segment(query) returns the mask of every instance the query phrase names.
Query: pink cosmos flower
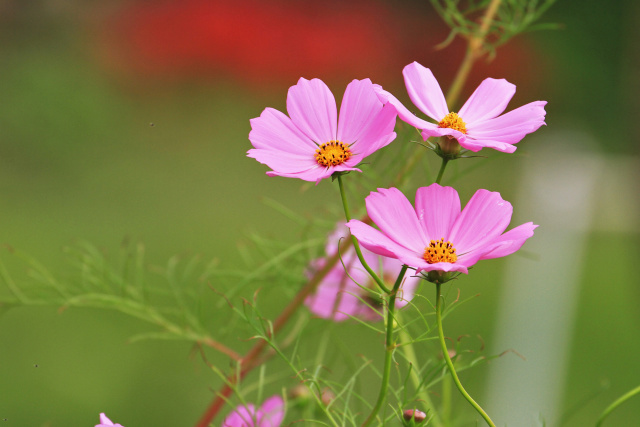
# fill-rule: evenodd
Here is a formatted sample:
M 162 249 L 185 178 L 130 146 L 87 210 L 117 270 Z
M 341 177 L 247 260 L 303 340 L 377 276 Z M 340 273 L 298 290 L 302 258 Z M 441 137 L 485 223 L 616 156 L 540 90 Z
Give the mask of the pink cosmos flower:
M 499 193 L 481 189 L 476 192 L 462 211 L 458 194 L 454 188 L 434 184 L 417 189 L 415 208 L 397 188 L 383 189 L 371 193 L 366 199 L 367 212 L 380 231 L 358 220 L 351 220 L 347 224 L 362 246 L 377 254 L 397 259 L 418 271 L 432 271 L 468 273 L 468 268 L 480 260 L 506 256 L 518 250 L 532 234 L 537 225 L 530 222 L 519 226 L 503 234 L 510 222 L 512 214 L 512 205 L 502 199 Z
M 298 178 L 317 182 L 339 171 L 360 171 L 356 167 L 364 158 L 393 141 L 397 135 L 393 132 L 397 113 L 391 105 L 385 105 L 380 101 L 370 80 L 354 80 L 348 85 L 343 98 L 338 121 L 335 98 L 326 85 L 319 79 L 306 80 L 302 78 L 288 90 L 287 109 L 290 117 L 273 108 L 266 108 L 259 117 L 251 120 L 251 130 L 249 138 L 254 148 L 249 150 L 247 155 L 272 168 L 266 175 Z
M 283 421 L 284 415 L 284 402 L 280 396 L 276 395 L 266 400 L 261 407 L 256 410 L 254 404 L 240 405 L 234 411 L 225 418 L 222 427 L 279 427 Z
M 94 427 L 125 427 L 120 424 L 114 424 L 104 413 L 100 413 L 100 424 L 99 424 Z
M 430 70 L 415 62 L 404 67 L 403 73 L 408 94 L 415 105 L 425 114 L 437 122 L 435 124 L 418 118 L 405 107 L 394 96 L 378 87 L 376 89 L 381 99 L 392 104 L 397 110 L 399 117 L 410 125 L 422 130 L 422 135 L 425 140 L 433 136 L 448 136 L 457 140 L 461 146 L 469 150 L 476 152 L 486 147 L 509 153 L 516 151 L 515 144 L 522 140 L 524 136 L 535 131 L 544 124 L 546 101 L 536 101 L 525 105 L 500 116 L 515 93 L 516 87 L 504 79 L 486 78 L 458 112 L 450 112 L 441 88 Z
M 341 322 L 351 317 L 356 317 L 366 321 L 377 321 L 383 319 L 379 312 L 373 309 L 383 302 L 372 298 L 371 293 L 360 287 L 365 286 L 377 287 L 360 263 L 355 252 L 352 248 L 342 255 L 342 262 L 335 265 L 320 283 L 314 293 L 306 298 L 305 304 L 313 314 L 319 317 Z M 402 263 L 395 259 L 379 256 L 365 249 L 361 251 L 368 265 L 380 274 L 384 280 L 391 288 L 402 268 Z M 408 272 L 404 277 L 403 282 L 396 298 L 396 307 L 400 308 L 405 306 L 413 297 L 416 289 L 419 284 L 419 279 L 412 276 L 413 272 Z M 328 255 L 332 255 L 337 251 L 340 237 L 348 237 L 349 231 L 343 223 L 335 232 L 331 234 L 326 249 Z M 320 269 L 324 266 L 325 258 L 313 260 L 311 265 L 314 270 Z

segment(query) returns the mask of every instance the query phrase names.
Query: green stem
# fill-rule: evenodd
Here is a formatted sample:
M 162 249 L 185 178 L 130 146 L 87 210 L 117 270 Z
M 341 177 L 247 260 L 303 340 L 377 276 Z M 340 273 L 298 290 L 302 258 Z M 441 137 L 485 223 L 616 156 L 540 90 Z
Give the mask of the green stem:
M 451 426 L 451 386 L 452 382 L 450 377 L 444 377 L 442 380 L 442 408 L 441 410 L 442 414 L 442 418 L 444 421 L 444 425 L 447 427 Z
M 597 422 L 596 427 L 600 427 L 603 422 L 610 414 L 612 412 L 619 406 L 627 400 L 635 395 L 640 393 L 640 385 L 625 394 L 612 403 L 611 405 L 604 410 Z
M 448 163 L 449 159 L 447 159 L 443 157 L 442 159 L 442 163 L 439 172 L 435 181 L 435 183 L 440 184 L 444 171 Z
M 413 384 L 416 389 L 418 396 L 426 405 L 430 412 L 433 427 L 442 427 L 442 422 L 436 411 L 434 406 L 420 376 L 420 372 L 418 370 L 417 356 L 416 356 L 411 338 L 404 328 L 400 328 L 399 333 L 402 344 L 401 348 L 404 354 L 404 356 L 412 366 L 411 373 L 411 379 Z M 396 317 L 400 323 L 400 314 L 396 315 Z
M 452 378 L 456 386 L 465 399 L 469 402 L 491 427 L 496 427 L 490 418 L 486 413 L 465 390 L 460 381 L 454 368 L 454 366 L 449 355 L 444 336 L 442 325 L 442 317 L 441 313 L 442 309 L 441 284 L 436 282 L 436 316 L 439 338 L 443 355 L 450 372 Z
M 364 258 L 361 251 L 358 240 L 352 234 L 351 236 L 355 251 L 361 263 L 365 269 L 374 280 L 383 292 L 389 294 L 392 292 L 384 283 L 376 273 L 369 267 Z M 347 222 L 351 220 L 351 216 L 350 214 L 344 186 L 341 175 L 338 175 L 338 179 L 341 196 Z
M 388 387 L 391 369 L 393 351 L 395 350 L 395 345 L 393 341 L 393 329 L 396 295 L 408 267 L 404 264 L 394 284 L 392 291 L 389 294 L 386 329 L 385 350 L 386 348 L 382 382 L 377 401 L 370 415 L 362 425 L 362 427 L 369 426 L 374 420 L 385 401 Z

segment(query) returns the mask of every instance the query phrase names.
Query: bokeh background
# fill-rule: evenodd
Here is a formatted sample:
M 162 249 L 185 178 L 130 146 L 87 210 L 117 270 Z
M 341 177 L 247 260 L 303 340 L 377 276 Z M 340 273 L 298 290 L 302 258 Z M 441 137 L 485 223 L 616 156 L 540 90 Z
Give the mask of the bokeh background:
M 268 106 L 284 110 L 287 89 L 300 77 L 324 79 L 338 97 L 351 79 L 368 77 L 407 100 L 400 70 L 414 60 L 433 69 L 443 87 L 448 87 L 465 50 L 459 39 L 442 50 L 433 47 L 446 39 L 448 30 L 427 1 L 330 1 L 186 0 L 178 1 L 0 0 L 0 187 L 2 244 L 27 251 L 55 273 L 65 271 L 62 247 L 84 239 L 108 251 L 116 250 L 124 239 L 145 242 L 148 262 L 161 264 L 174 254 L 198 254 L 232 268 L 242 262 L 237 245 L 249 231 L 295 242 L 290 219 L 261 203 L 265 195 L 308 217 L 338 202 L 336 187 L 328 180 L 315 187 L 290 179 L 265 177 L 265 167 L 247 158 L 249 121 Z M 525 257 L 481 263 L 470 276 L 455 284 L 465 296 L 481 295 L 447 318 L 447 335 L 480 335 L 491 353 L 514 347 L 527 358 L 527 362 L 511 355 L 464 374 L 471 393 L 499 414 L 496 420 L 509 420 L 509 405 L 527 416 L 512 426 L 536 425 L 537 414 L 553 426 L 563 413 L 579 408 L 565 426 L 591 425 L 608 402 L 640 383 L 640 293 L 639 138 L 635 128 L 639 118 L 639 6 L 635 1 L 586 2 L 559 1 L 542 20 L 560 24 L 561 29 L 523 34 L 498 50 L 495 60 L 479 62 L 469 78 L 463 100 L 484 77 L 506 78 L 519 87 L 510 108 L 539 99 L 548 100 L 547 126 L 520 144 L 515 156 L 485 153 L 491 160 L 456 183 L 465 201 L 478 187 L 499 191 L 516 206 L 513 223 L 538 222 L 540 243 L 525 247 Z M 190 344 L 168 341 L 128 343 L 127 339 L 148 327 L 119 313 L 87 309 L 60 310 L 56 307 L 19 307 L 4 311 L 0 321 L 0 416 L 6 426 L 94 426 L 100 411 L 128 427 L 194 425 L 220 382 L 193 353 Z M 608 425 L 639 426 L 640 408 L 637 398 L 614 413 Z M 534 389 L 530 402 L 547 393 L 555 402 L 541 401 L 540 415 L 505 390 Z M 551 378 L 531 386 L 518 372 L 546 368 Z M 527 346 L 540 347 L 551 335 L 555 358 L 527 354 Z M 339 333 L 363 334 L 355 322 Z M 2 251 L 5 264 L 14 263 L 8 251 Z M 363 344 L 377 348 L 376 336 Z M 460 398 L 454 408 L 467 411 Z M 239 350 L 248 345 L 238 337 Z

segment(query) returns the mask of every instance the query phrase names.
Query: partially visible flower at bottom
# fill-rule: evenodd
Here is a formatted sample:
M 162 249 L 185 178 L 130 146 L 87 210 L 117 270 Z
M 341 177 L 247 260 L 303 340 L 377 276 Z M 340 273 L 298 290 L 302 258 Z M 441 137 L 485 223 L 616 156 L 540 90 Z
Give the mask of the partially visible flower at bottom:
M 364 286 L 378 292 L 377 286 L 361 264 L 352 248 L 341 255 L 341 261 L 336 264 L 319 284 L 315 292 L 306 298 L 305 304 L 313 314 L 319 317 L 339 322 L 354 317 L 367 321 L 376 321 L 383 319 L 377 308 L 382 305 L 382 301 L 376 298 L 375 293 L 362 288 Z M 365 249 L 362 249 L 363 256 L 368 265 L 380 275 L 387 285 L 391 288 L 401 270 L 403 264 L 396 259 L 379 256 Z M 396 297 L 396 308 L 402 308 L 413 298 L 416 289 L 419 284 L 419 278 L 411 277 L 413 272 L 409 271 L 405 275 L 402 285 Z M 349 234 L 347 227 L 343 224 L 330 235 L 326 250 L 328 256 L 333 255 L 337 250 L 340 237 L 347 238 Z M 326 257 L 312 261 L 311 268 L 317 271 L 325 265 Z
M 94 427 L 125 427 L 120 424 L 116 423 L 115 425 L 104 413 L 100 413 L 100 424 L 99 424 Z
M 222 427 L 279 427 L 283 421 L 285 412 L 283 399 L 280 396 L 276 395 L 265 400 L 262 406 L 256 410 L 255 405 L 251 404 L 237 406 L 234 411 L 225 418 Z

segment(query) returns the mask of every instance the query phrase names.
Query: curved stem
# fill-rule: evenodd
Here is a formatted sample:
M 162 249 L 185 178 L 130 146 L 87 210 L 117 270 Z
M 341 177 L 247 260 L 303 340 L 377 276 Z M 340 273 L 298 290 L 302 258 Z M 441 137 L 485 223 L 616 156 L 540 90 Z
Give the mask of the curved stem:
M 435 181 L 435 183 L 440 184 L 444 171 L 447 165 L 449 160 L 443 157 L 442 159 L 442 163 L 439 172 Z
M 458 377 L 453 364 L 449 355 L 444 336 L 442 325 L 442 318 L 441 313 L 442 309 L 441 294 L 441 284 L 436 282 L 436 316 L 439 338 L 443 355 L 450 372 L 452 378 L 456 386 L 460 392 L 465 398 L 477 411 L 491 427 L 496 427 L 495 425 L 487 414 L 466 391 L 462 385 Z
M 387 288 L 383 281 L 380 278 L 368 265 L 365 260 L 363 256 L 358 242 L 355 236 L 351 235 L 355 251 L 361 263 L 365 269 L 374 280 L 383 292 L 389 294 L 393 291 Z M 347 222 L 351 220 L 351 216 L 349 210 L 346 194 L 342 180 L 342 176 L 338 174 L 338 179 L 341 196 Z
M 627 400 L 637 394 L 640 394 L 640 385 L 625 394 L 612 403 L 610 406 L 605 409 L 596 423 L 596 427 L 600 427 L 603 422 L 610 414 L 610 413 Z
M 408 267 L 404 264 L 389 295 L 387 315 L 386 331 L 385 348 L 386 348 L 382 382 L 377 401 L 372 411 L 369 416 L 362 425 L 362 427 L 369 426 L 373 422 L 386 399 L 386 397 L 391 369 L 392 355 L 395 348 L 393 341 L 393 325 L 395 318 L 394 314 L 395 310 L 395 301 L 397 292 L 402 282 Z

